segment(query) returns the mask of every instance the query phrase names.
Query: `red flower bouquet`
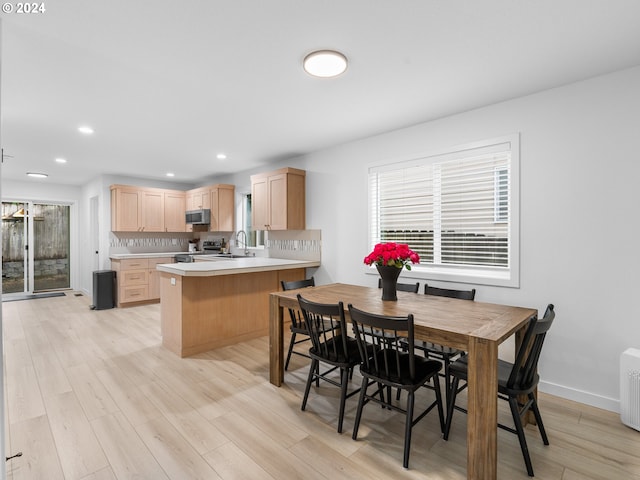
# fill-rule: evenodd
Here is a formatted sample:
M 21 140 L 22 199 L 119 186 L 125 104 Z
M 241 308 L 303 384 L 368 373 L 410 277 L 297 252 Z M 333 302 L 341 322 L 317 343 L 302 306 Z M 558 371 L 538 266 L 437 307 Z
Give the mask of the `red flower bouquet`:
M 411 264 L 419 263 L 420 259 L 418 254 L 411 250 L 407 244 L 402 244 L 390 242 L 388 243 L 380 243 L 375 245 L 374 249 L 369 255 L 364 258 L 364 263 L 368 265 L 393 266 L 399 269 L 406 267 L 407 270 L 411 270 Z

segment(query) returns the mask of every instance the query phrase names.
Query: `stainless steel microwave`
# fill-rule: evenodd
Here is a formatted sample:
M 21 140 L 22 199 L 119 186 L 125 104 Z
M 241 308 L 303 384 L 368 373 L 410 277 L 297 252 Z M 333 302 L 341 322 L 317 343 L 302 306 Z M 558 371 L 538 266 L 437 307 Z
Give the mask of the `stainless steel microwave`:
M 194 225 L 210 225 L 210 209 L 199 209 L 197 210 L 186 211 L 186 223 Z

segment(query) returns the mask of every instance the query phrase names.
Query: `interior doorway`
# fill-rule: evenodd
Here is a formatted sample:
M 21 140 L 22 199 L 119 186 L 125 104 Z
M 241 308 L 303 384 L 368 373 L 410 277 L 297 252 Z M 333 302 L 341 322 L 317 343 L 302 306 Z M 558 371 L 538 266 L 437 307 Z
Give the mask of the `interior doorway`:
M 33 293 L 70 288 L 70 205 L 41 203 L 25 201 L 2 202 L 2 275 L 3 294 L 16 294 Z

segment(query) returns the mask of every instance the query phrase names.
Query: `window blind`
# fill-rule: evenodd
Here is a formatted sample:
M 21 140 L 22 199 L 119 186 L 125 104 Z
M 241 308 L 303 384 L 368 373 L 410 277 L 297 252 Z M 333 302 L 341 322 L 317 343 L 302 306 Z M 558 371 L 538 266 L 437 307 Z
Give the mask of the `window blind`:
M 421 256 L 421 264 L 509 268 L 509 251 L 511 176 L 511 147 L 509 143 L 503 143 L 404 162 L 370 168 L 369 175 L 371 218 L 370 240 L 372 244 L 391 241 L 406 243 Z

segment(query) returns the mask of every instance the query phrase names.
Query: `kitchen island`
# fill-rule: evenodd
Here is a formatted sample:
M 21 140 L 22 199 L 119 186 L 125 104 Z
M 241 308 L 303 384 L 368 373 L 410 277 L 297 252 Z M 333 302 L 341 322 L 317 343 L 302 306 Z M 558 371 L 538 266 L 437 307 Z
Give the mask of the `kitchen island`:
M 306 268 L 319 267 L 320 261 L 291 260 L 261 257 L 225 258 L 203 255 L 194 263 L 159 264 L 155 267 L 160 273 L 161 327 L 164 347 L 182 357 L 189 356 L 224 346 L 267 335 L 269 330 L 269 294 L 279 290 L 281 281 L 299 280 L 306 277 Z

